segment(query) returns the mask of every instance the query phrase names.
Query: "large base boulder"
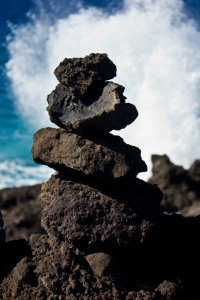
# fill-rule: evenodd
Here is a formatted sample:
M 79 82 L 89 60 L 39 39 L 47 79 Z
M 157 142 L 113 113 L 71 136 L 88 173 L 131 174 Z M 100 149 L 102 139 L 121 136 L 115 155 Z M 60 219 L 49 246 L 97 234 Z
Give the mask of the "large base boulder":
M 146 194 L 144 186 L 144 193 L 142 187 L 133 189 L 132 191 L 127 193 L 103 188 L 95 188 L 89 185 L 85 182 L 75 182 L 74 177 L 60 175 L 52 175 L 50 179 L 43 185 L 40 200 L 43 208 L 42 217 L 42 225 L 52 240 L 61 240 L 66 241 L 69 245 L 73 245 L 88 254 L 98 251 L 113 253 L 119 248 L 132 243 L 136 244 L 146 240 L 153 239 L 160 233 L 156 228 L 157 220 L 161 211 L 158 203 L 162 198 L 162 193 L 156 198 L 157 191 L 155 187 L 155 200 Z

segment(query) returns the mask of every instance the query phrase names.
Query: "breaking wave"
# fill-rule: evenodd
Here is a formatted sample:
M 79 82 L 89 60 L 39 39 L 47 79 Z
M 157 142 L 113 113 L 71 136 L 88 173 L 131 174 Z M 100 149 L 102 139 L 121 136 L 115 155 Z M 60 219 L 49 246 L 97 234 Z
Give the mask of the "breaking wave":
M 135 122 L 119 132 L 113 132 L 124 138 L 125 142 L 139 147 L 142 151 L 142 156 L 148 166 L 149 172 L 139 177 L 146 179 L 150 176 L 151 165 L 150 158 L 152 153 L 169 155 L 172 161 L 188 168 L 194 159 L 199 158 L 200 147 L 200 35 L 195 21 L 187 18 L 183 11 L 183 1 L 165 0 L 155 1 L 151 0 L 133 1 L 126 0 L 121 8 L 111 14 L 101 8 L 90 7 L 84 8 L 81 4 L 74 6 L 70 0 L 70 10 L 62 8 L 63 2 L 57 3 L 59 13 L 52 11 L 48 18 L 44 7 L 40 7 L 42 1 L 37 1 L 37 6 L 40 14 L 29 12 L 29 22 L 16 26 L 10 25 L 12 32 L 7 41 L 7 48 L 10 54 L 10 59 L 7 64 L 7 75 L 10 80 L 15 97 L 15 106 L 22 119 L 36 129 L 46 126 L 51 126 L 46 110 L 46 96 L 55 88 L 57 81 L 53 73 L 56 66 L 66 57 L 80 57 L 93 53 L 107 53 L 109 57 L 117 66 L 117 76 L 113 81 L 125 86 L 125 94 L 127 101 L 135 104 L 139 112 L 139 116 Z

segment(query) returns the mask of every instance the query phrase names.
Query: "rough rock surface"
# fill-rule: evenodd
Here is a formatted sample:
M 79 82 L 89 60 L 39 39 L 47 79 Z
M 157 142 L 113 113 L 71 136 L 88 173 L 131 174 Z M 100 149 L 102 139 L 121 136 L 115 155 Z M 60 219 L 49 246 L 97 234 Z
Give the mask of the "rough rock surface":
M 199 286 L 200 278 L 199 246 L 200 226 L 200 216 L 187 218 L 181 215 L 164 212 L 160 205 L 163 194 L 156 185 L 147 183 L 135 177 L 137 172 L 130 174 L 135 169 L 139 170 L 142 163 L 139 149 L 124 144 L 120 138 L 107 133 L 100 133 L 94 126 L 95 132 L 92 136 L 90 129 L 80 136 L 76 133 L 70 133 L 63 129 L 58 130 L 49 128 L 39 131 L 34 137 L 33 156 L 38 162 L 50 164 L 60 172 L 53 176 L 43 185 L 40 200 L 42 207 L 42 225 L 48 233 L 43 235 L 37 234 L 30 235 L 29 242 L 25 240 L 7 242 L 1 245 L 0 256 L 0 298 L 10 300 L 31 300 L 35 299 L 50 300 L 102 300 L 168 300 L 200 300 Z M 90 77 L 96 81 L 95 70 L 98 74 L 97 79 L 102 85 L 102 75 L 99 68 L 104 65 L 105 55 L 91 55 L 88 59 L 92 59 L 91 68 L 88 62 L 87 71 L 82 70 L 82 59 L 78 59 L 75 69 L 73 63 L 70 67 L 69 60 L 57 71 L 61 81 L 67 78 L 64 84 L 68 85 L 70 79 L 73 84 L 73 102 L 79 93 L 83 99 L 94 82 L 90 83 Z M 199 186 L 197 182 L 199 177 L 198 160 L 188 172 L 179 167 L 175 167 L 164 157 L 164 165 L 168 164 L 168 169 L 170 173 L 170 182 L 174 187 L 181 186 L 181 192 L 188 191 L 179 183 L 188 176 L 184 184 L 192 183 L 192 191 L 197 193 Z M 163 175 L 161 171 L 158 157 L 154 157 L 157 173 L 156 181 L 160 179 Z M 88 85 L 83 86 L 87 76 L 89 78 Z M 175 181 L 171 180 L 171 175 L 175 173 Z M 119 180 L 121 176 L 124 180 L 124 184 Z
M 78 248 L 88 254 L 100 251 L 113 254 L 119 248 L 132 243 L 139 243 L 147 239 L 154 239 L 157 234 L 156 225 L 157 219 L 161 210 L 158 205 L 158 201 L 161 201 L 162 197 L 160 193 L 160 199 L 155 200 L 142 193 L 142 188 L 139 194 L 137 190 L 127 193 L 106 189 L 94 188 L 85 183 L 73 183 L 73 177 L 67 177 L 60 174 L 57 175 L 52 175 L 50 179 L 43 185 L 40 200 L 43 208 L 42 217 L 42 224 L 52 241 L 60 239 Z
M 58 126 L 77 133 L 82 134 L 86 132 L 94 132 L 98 131 L 105 132 L 109 132 L 112 130 L 119 130 L 125 127 L 136 119 L 138 115 L 137 110 L 134 105 L 125 102 L 125 95 L 123 97 L 124 87 L 116 83 L 104 81 L 116 77 L 116 67 L 106 54 L 101 54 L 97 53 L 81 58 L 64 59 L 55 70 L 55 74 L 60 83 L 52 93 L 47 98 L 48 105 L 47 109 L 51 121 L 58 125 Z
M 36 163 L 44 164 L 64 173 L 72 171 L 82 173 L 89 175 L 98 180 L 104 180 L 117 185 L 130 185 L 139 172 L 143 172 L 147 170 L 146 164 L 141 158 L 141 152 L 139 148 L 125 144 L 121 137 L 108 134 L 104 134 L 94 137 L 83 138 L 83 137 L 74 133 L 68 133 L 65 129 L 45 128 L 35 133 L 33 137 L 34 143 L 31 151 L 33 159 Z
M 116 67 L 114 63 L 108 58 L 106 53 L 102 54 L 96 53 L 98 54 L 93 53 L 83 58 L 65 58 L 55 70 L 54 73 L 57 78 L 66 88 L 68 90 L 72 93 L 73 97 L 81 98 L 89 88 L 93 81 L 103 81 L 111 79 L 116 76 Z
M 3 298 L 8 300 L 13 299 L 23 300 L 28 299 L 56 300 L 73 299 L 93 299 L 98 300 L 105 299 L 124 299 L 123 292 L 119 286 L 117 288 L 115 281 L 111 278 L 102 280 L 101 278 L 95 278 L 91 268 L 86 260 L 79 252 L 69 248 L 64 243 L 57 245 L 55 245 L 53 250 L 46 235 L 32 235 L 29 242 L 32 253 L 32 259 L 29 255 L 23 259 L 18 263 L 9 276 L 5 279 L 0 288 L 0 294 Z
M 183 295 L 183 291 L 181 287 L 182 286 L 177 285 L 177 284 L 170 282 L 166 280 L 164 282 L 160 284 L 156 290 L 158 292 L 166 299 L 176 299 L 180 298 L 180 300 Z
M 7 242 L 2 245 L 0 251 L 0 283 L 8 276 L 19 261 L 23 258 L 27 256 L 31 256 L 31 251 L 29 246 L 26 240 L 20 239 L 21 240 L 11 241 Z M 3 296 L 0 291 L 0 299 L 8 299 L 3 297 Z M 13 285 L 13 284 L 14 283 L 10 284 Z
M 0 190 L 0 209 L 2 213 L 4 221 L 4 227 L 6 231 L 6 241 L 21 239 L 28 239 L 32 233 L 44 233 L 44 230 L 41 226 L 41 207 L 39 201 L 39 195 L 41 190 L 41 186 L 39 183 L 38 185 L 16 188 L 7 188 Z
M 164 194 L 163 201 L 162 199 L 161 205 L 165 211 L 174 212 L 182 209 L 187 206 L 189 207 L 195 201 L 200 200 L 200 164 L 199 160 L 195 161 L 189 170 L 185 170 L 183 167 L 174 165 L 169 159 L 166 155 L 152 155 L 153 169 L 153 176 L 147 181 L 152 184 L 157 184 Z
M 124 279 L 124 275 L 122 271 L 119 268 L 116 261 L 111 256 L 107 254 L 102 252 L 97 252 L 99 253 L 94 253 L 87 256 L 86 255 L 86 259 L 90 266 L 93 272 L 96 277 L 105 278 L 104 281 L 107 277 L 108 279 L 110 278 L 116 282 L 117 283 L 119 283 L 123 281 Z
M 118 84 L 111 82 L 94 82 L 81 99 L 74 100 L 70 92 L 61 84 L 57 85 L 56 89 L 47 97 L 48 106 L 47 109 L 51 121 L 60 127 L 65 128 L 69 131 L 73 131 L 79 133 L 92 132 L 97 131 L 109 132 L 112 130 L 119 130 L 126 127 L 127 125 L 131 123 L 137 118 L 138 114 L 137 110 L 133 104 L 125 103 L 125 98 L 123 95 L 124 87 Z
M 200 222 L 199 218 L 187 219 L 181 216 L 175 215 L 164 215 L 160 225 L 163 231 L 155 240 L 145 243 L 133 244 L 131 248 L 126 248 L 120 254 L 113 257 L 106 254 L 100 255 L 98 253 L 87 256 L 77 248 L 60 239 L 56 242 L 51 240 L 47 235 L 32 235 L 29 241 L 31 253 L 27 254 L 16 266 L 13 270 L 4 280 L 0 288 L 0 293 L 3 299 L 30 299 L 99 299 L 117 299 L 121 300 L 154 299 L 162 300 L 169 299 L 180 300 L 185 299 L 198 299 L 199 265 L 197 261 L 194 269 L 195 258 L 190 255 L 198 255 L 199 250 L 197 233 L 200 228 Z M 96 272 L 98 264 L 101 260 L 100 256 L 104 256 L 103 260 L 108 262 L 99 265 L 100 269 Z M 120 268 L 117 274 L 112 274 L 113 268 Z M 97 255 L 97 260 L 87 259 L 92 256 Z M 124 280 L 117 276 L 124 274 Z M 103 276 L 99 276 L 101 272 L 105 272 Z M 116 262 L 114 266 L 109 262 Z M 191 243 L 189 245 L 185 244 L 186 241 Z

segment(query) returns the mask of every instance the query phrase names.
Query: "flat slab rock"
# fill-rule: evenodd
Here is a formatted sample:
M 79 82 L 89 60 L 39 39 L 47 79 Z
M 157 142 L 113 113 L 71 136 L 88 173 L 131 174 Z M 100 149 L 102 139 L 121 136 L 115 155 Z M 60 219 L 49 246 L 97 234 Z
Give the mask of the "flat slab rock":
M 139 148 L 125 144 L 121 137 L 109 134 L 105 134 L 94 137 L 84 138 L 81 136 L 74 133 L 68 133 L 65 129 L 45 128 L 35 133 L 33 137 L 34 143 L 31 152 L 34 161 L 39 164 L 44 164 L 59 171 L 66 173 L 72 171 L 84 174 L 94 178 L 115 184 L 119 184 L 126 185 L 130 182 L 132 182 L 139 172 L 143 172 L 147 170 L 146 164 L 141 158 L 141 152 Z
M 73 177 L 60 175 L 52 175 L 50 179 L 42 186 L 42 192 L 40 196 L 40 201 L 43 209 L 41 224 L 48 234 L 53 243 L 60 240 L 65 241 L 68 245 L 72 245 L 89 254 L 101 251 L 101 252 L 110 253 L 114 252 L 118 249 L 133 243 L 138 244 L 143 241 L 154 239 L 157 234 L 160 234 L 160 227 L 156 228 L 156 221 L 160 215 L 161 211 L 160 207 L 155 199 L 145 195 L 142 188 L 140 192 L 138 190 L 127 193 L 105 189 L 101 190 L 95 188 L 85 183 L 75 183 Z M 148 186 L 150 184 L 144 183 Z
M 92 83 L 86 93 L 80 98 L 75 98 L 70 90 L 69 90 L 62 84 L 58 84 L 56 88 L 47 98 L 48 105 L 47 109 L 51 121 L 60 127 L 65 128 L 69 131 L 73 131 L 79 133 L 89 132 L 99 130 L 97 131 L 109 132 L 112 130 L 120 130 L 133 122 L 137 118 L 138 114 L 137 110 L 133 104 L 125 103 L 125 96 L 123 95 L 124 87 L 118 84 L 111 82 L 97 82 Z
M 103 81 L 111 79 L 116 76 L 116 67 L 114 63 L 108 58 L 106 53 L 101 54 L 99 53 L 93 53 L 83 58 L 65 58 L 55 70 L 54 73 L 60 83 L 61 83 L 65 86 L 67 90 L 70 90 L 73 96 L 80 98 L 84 95 L 93 81 Z

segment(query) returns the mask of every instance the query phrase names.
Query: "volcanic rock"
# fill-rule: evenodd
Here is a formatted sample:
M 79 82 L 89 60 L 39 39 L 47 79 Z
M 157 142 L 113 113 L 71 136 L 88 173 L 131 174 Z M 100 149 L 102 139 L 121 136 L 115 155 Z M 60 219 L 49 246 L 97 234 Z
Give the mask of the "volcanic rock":
M 27 256 L 31 256 L 31 251 L 29 246 L 26 240 L 22 239 L 18 240 L 6 242 L 1 246 L 0 253 L 0 283 L 2 282 L 4 278 L 8 276 L 15 267 L 18 262 L 22 259 Z M 2 294 L 0 292 L 0 298 L 3 299 L 5 297 L 1 298 Z
M 65 128 L 69 131 L 73 131 L 79 133 L 92 132 L 97 131 L 109 132 L 114 129 L 117 130 L 124 128 L 131 123 L 137 118 L 138 114 L 137 110 L 134 105 L 125 102 L 125 98 L 123 95 L 124 87 L 112 82 L 94 82 L 89 88 L 82 98 L 75 101 L 72 96 L 71 92 L 67 90 L 62 84 L 57 85 L 56 89 L 47 97 L 48 106 L 47 109 L 51 121 L 61 127 Z
M 132 183 L 139 172 L 143 172 L 147 170 L 146 164 L 145 164 L 140 155 L 141 151 L 136 147 L 125 144 L 122 138 L 109 134 L 105 134 L 84 138 L 81 136 L 74 133 L 68 133 L 65 129 L 45 128 L 35 133 L 33 137 L 34 143 L 31 151 L 33 159 L 36 163 L 44 164 L 64 173 L 73 172 L 71 171 L 82 173 L 97 179 L 98 180 L 104 180 L 117 185 L 121 184 L 124 187 Z
M 121 138 L 104 132 L 95 125 L 96 121 L 88 127 L 81 125 L 75 129 L 70 125 L 68 129 L 56 129 L 48 128 L 39 130 L 34 136 L 32 152 L 35 162 L 49 165 L 59 171 L 42 186 L 40 198 L 42 209 L 42 225 L 48 234 L 32 234 L 27 245 L 25 239 L 21 242 L 17 241 L 16 246 L 23 244 L 22 253 L 16 253 L 13 241 L 2 244 L 0 252 L 0 281 L 0 298 L 10 300 L 47 300 L 63 300 L 67 299 L 78 300 L 148 300 L 199 300 L 200 265 L 199 254 L 200 216 L 186 218 L 181 215 L 165 213 L 160 205 L 163 195 L 156 184 L 160 185 L 159 180 L 165 176 L 166 180 L 161 188 L 181 187 L 181 193 L 192 191 L 194 200 L 198 193 L 199 183 L 198 160 L 189 172 L 172 164 L 167 157 L 153 156 L 156 175 L 153 185 L 136 178 L 137 173 L 145 170 L 146 166 L 141 158 L 139 149 L 125 144 Z M 110 63 L 105 55 L 93 54 L 88 58 L 67 60 L 56 72 L 62 82 L 58 87 L 56 97 L 62 97 L 63 109 L 57 101 L 59 107 L 58 118 L 65 114 L 65 104 L 63 99 L 69 101 L 66 106 L 97 97 L 96 103 L 104 105 L 109 97 L 109 90 L 113 83 L 104 83 L 107 72 L 103 62 Z M 100 120 L 110 120 L 103 107 L 98 106 L 98 110 L 103 110 Z M 99 85 L 106 88 L 97 96 Z M 58 90 L 68 93 L 65 98 Z M 73 109 L 67 118 L 73 117 Z M 83 110 L 79 117 L 84 120 Z M 165 173 L 165 168 L 161 170 L 163 165 L 170 173 Z M 92 98 L 86 97 L 87 93 L 91 93 Z M 185 180 L 183 186 L 180 180 Z M 10 263 L 14 256 L 14 263 Z M 82 68 L 87 64 L 87 69 Z M 115 110 L 119 108 L 117 103 Z M 91 119 L 95 120 L 95 114 Z
M 39 195 L 41 191 L 41 186 L 39 183 L 38 185 L 16 188 L 7 188 L 0 190 L 0 209 L 2 213 L 4 221 L 4 227 L 6 231 L 6 241 L 16 240 L 21 239 L 28 239 L 32 233 L 44 233 L 44 229 L 41 226 L 41 207 L 39 201 Z
M 161 299 L 157 297 L 155 292 L 146 291 L 142 290 L 141 290 L 137 292 L 129 292 L 129 293 L 126 298 L 125 300 L 157 300 Z
M 160 293 L 165 299 L 169 299 L 171 300 L 180 298 L 178 299 L 182 300 L 181 299 L 183 295 L 183 291 L 182 288 L 178 285 L 174 283 L 170 282 L 166 280 L 164 282 L 160 284 L 158 288 L 156 288 L 156 291 Z
M 27 256 L 19 262 L 8 277 L 4 279 L 4 281 L 0 287 L 0 295 L 2 295 L 3 299 L 12 300 L 10 299 L 27 300 L 43 299 L 52 300 L 77 299 L 83 300 L 90 299 L 98 300 L 115 299 L 124 299 L 123 292 L 119 286 L 116 286 L 115 281 L 111 279 L 107 280 L 102 281 L 101 278 L 96 279 L 93 274 L 92 270 L 84 257 L 79 252 L 75 252 L 64 244 L 55 244 L 53 248 L 50 244 L 50 241 L 46 235 L 33 234 L 29 241 L 30 247 L 32 251 L 32 255 Z
M 174 212 L 182 209 L 191 205 L 195 201 L 200 200 L 200 179 L 199 172 L 200 161 L 196 161 L 189 170 L 185 170 L 183 167 L 174 165 L 169 159 L 166 155 L 152 155 L 153 169 L 152 168 L 153 176 L 147 181 L 152 184 L 157 184 L 164 194 L 163 201 L 162 199 L 161 205 L 165 211 Z
M 87 256 L 86 255 L 86 259 L 94 273 L 95 276 L 102 278 L 108 278 L 110 277 L 119 283 L 123 281 L 124 279 L 124 275 L 120 269 L 119 268 L 116 262 L 110 255 L 100 252 L 98 253 L 94 253 Z
M 73 177 L 59 174 L 57 175 L 52 175 L 50 179 L 43 185 L 40 200 L 43 208 L 42 217 L 42 225 L 48 234 L 52 241 L 56 242 L 60 239 L 78 248 L 88 254 L 101 251 L 112 255 L 119 248 L 133 243 L 137 244 L 145 240 L 153 239 L 160 232 L 156 230 L 156 221 L 161 211 L 158 205 L 158 199 L 156 200 L 142 193 L 142 188 L 134 190 L 130 193 L 115 191 L 99 187 L 98 189 L 88 185 L 84 179 L 80 184 L 81 178 L 76 184 Z M 159 201 L 163 198 L 161 194 Z
M 80 99 L 85 93 L 91 85 L 93 81 L 103 81 L 111 79 L 116 76 L 116 67 L 114 63 L 108 58 L 106 53 L 102 54 L 96 53 L 98 54 L 93 53 L 83 58 L 65 58 L 55 70 L 54 73 L 58 80 L 65 86 L 67 90 L 69 90 L 73 96 Z

